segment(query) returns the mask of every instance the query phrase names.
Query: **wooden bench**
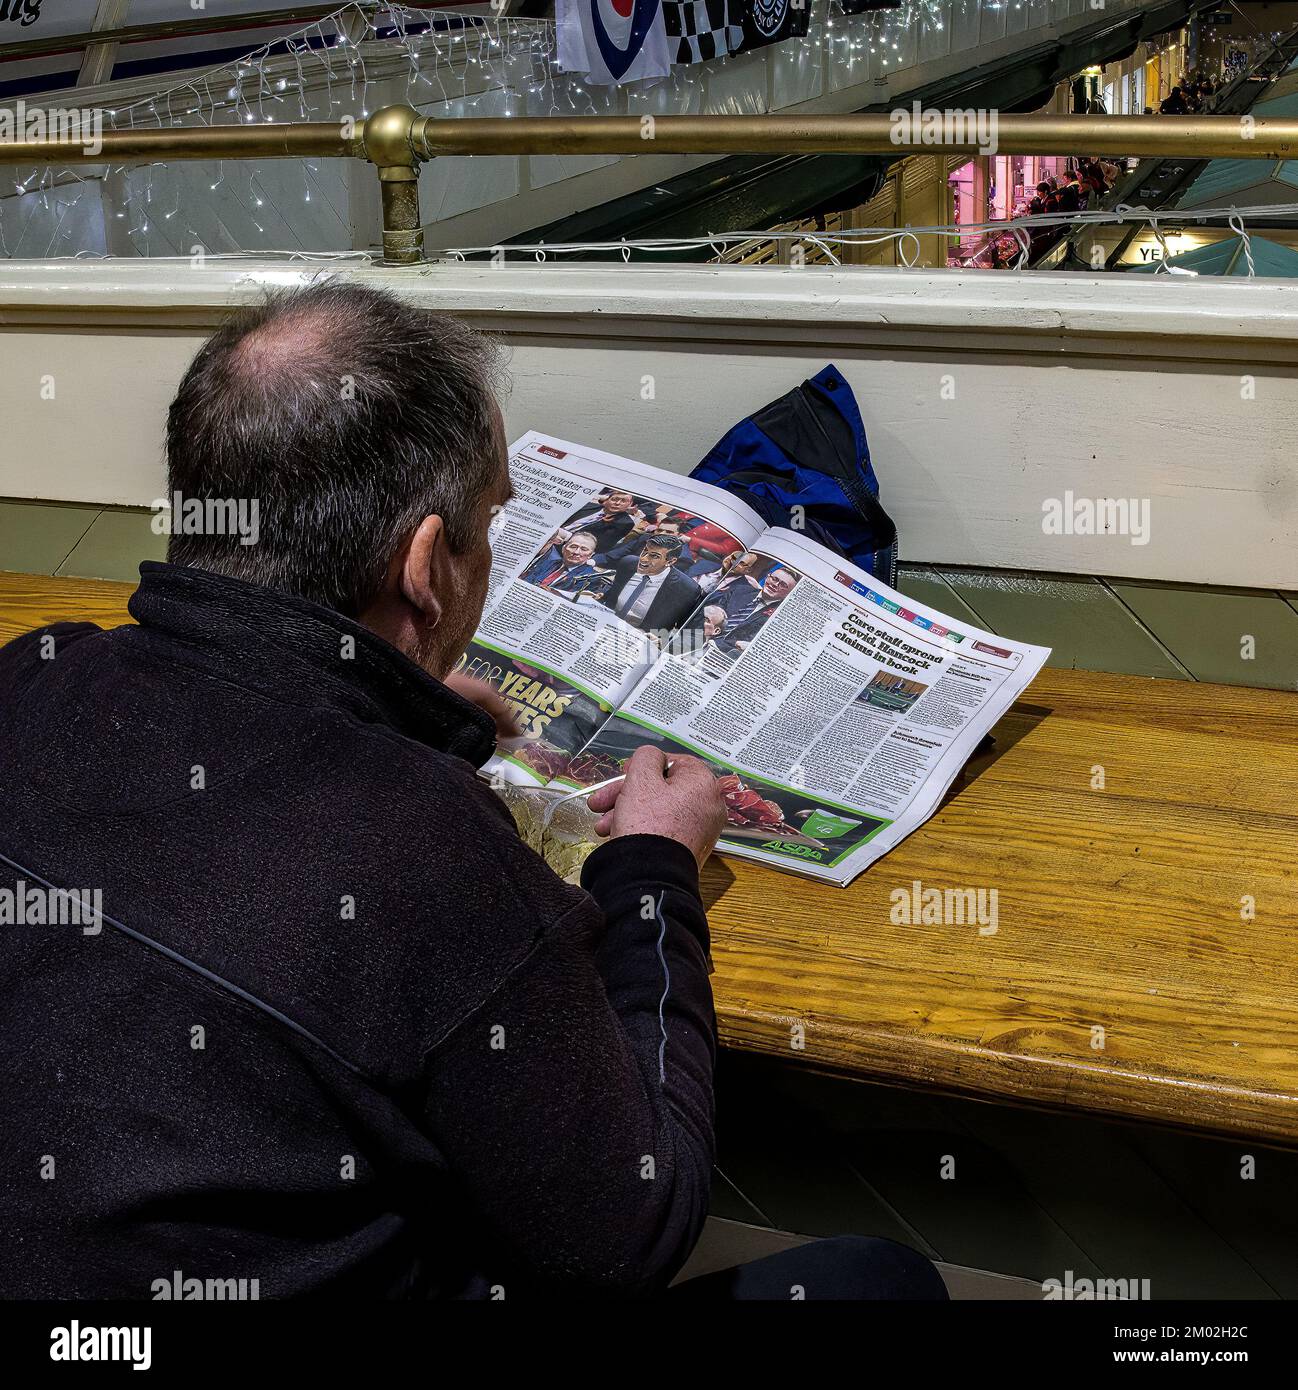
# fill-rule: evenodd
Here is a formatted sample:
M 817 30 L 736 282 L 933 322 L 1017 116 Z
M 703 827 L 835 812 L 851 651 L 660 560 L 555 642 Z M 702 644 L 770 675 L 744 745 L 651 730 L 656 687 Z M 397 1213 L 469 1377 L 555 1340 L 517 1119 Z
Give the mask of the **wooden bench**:
M 1298 698 L 1292 693 L 1048 669 L 997 727 L 995 754 L 976 763 L 933 819 L 844 891 L 727 859 L 714 859 L 703 877 L 713 930 L 714 984 L 722 1040 L 727 1046 L 791 1058 L 838 1074 L 1005 1101 L 1067 1108 L 1298 1145 Z M 128 585 L 0 575 L 0 639 L 56 618 L 124 621 Z M 923 888 L 997 890 L 996 931 L 985 935 L 976 923 L 895 923 L 893 894 Z

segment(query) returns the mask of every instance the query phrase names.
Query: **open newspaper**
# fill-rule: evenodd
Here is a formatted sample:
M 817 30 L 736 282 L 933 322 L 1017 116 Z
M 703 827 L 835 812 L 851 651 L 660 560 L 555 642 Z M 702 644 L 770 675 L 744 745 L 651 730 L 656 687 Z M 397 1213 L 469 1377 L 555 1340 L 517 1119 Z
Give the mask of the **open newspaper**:
M 982 631 L 916 603 L 796 531 L 770 527 L 738 498 L 716 487 L 592 449 L 531 432 L 512 446 L 510 468 L 515 496 L 492 524 L 493 567 L 483 621 L 459 669 L 493 682 L 516 713 L 522 732 L 483 770 L 519 814 L 520 788 L 544 789 L 537 802 L 613 780 L 636 747 L 646 743 L 705 759 L 720 779 L 729 817 L 719 850 L 844 885 L 929 818 L 980 741 L 1036 675 L 1050 651 Z

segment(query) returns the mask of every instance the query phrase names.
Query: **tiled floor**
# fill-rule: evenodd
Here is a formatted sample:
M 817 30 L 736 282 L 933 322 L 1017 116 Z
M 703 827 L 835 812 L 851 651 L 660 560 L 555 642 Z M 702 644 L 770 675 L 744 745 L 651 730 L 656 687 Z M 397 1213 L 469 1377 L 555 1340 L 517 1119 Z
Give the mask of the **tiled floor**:
M 1055 1115 L 820 1077 L 792 1064 L 725 1052 L 718 1075 L 718 1170 L 712 1210 L 715 1216 L 799 1235 L 864 1234 L 896 1238 L 947 1264 L 1032 1281 L 1088 1277 L 1148 1279 L 1153 1298 L 1289 1298 L 1298 1296 L 1298 1217 L 1292 1195 L 1298 1184 L 1298 1154 L 1062 1114 Z

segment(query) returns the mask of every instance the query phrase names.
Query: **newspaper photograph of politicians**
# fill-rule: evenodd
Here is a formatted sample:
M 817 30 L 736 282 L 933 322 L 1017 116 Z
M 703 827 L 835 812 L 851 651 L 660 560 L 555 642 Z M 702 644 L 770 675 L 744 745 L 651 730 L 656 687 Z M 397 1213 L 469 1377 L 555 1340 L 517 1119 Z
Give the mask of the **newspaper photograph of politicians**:
M 666 474 L 624 458 L 531 432 L 515 442 L 509 455 L 513 496 L 500 510 L 491 527 L 492 566 L 482 620 L 460 668 L 495 685 L 521 720 L 522 736 L 505 743 L 483 772 L 508 784 L 540 786 L 565 769 L 567 761 L 658 660 L 667 641 L 699 611 L 701 601 L 764 529 L 760 517 L 736 498 L 686 477 Z
M 801 576 L 782 561 L 749 550 L 732 554 L 711 579 L 696 611 L 667 645 L 668 654 L 693 666 L 708 680 L 721 680 L 793 591 Z
M 535 553 L 518 578 L 547 591 L 549 596 L 606 610 L 697 667 L 710 680 L 720 679 L 770 618 L 799 578 L 789 567 L 744 549 L 737 539 L 701 518 L 629 493 L 610 492 L 597 498 L 598 510 L 584 509 L 570 519 Z M 460 669 L 496 685 L 520 722 L 522 740 L 501 750 L 503 757 L 541 781 L 563 778 L 573 755 L 584 746 L 614 707 L 610 701 L 546 666 L 524 660 L 478 642 L 472 645 Z
M 744 552 L 743 542 L 720 526 L 672 504 L 612 488 L 569 516 L 529 559 L 518 579 L 576 604 L 606 608 L 625 623 L 661 642 L 695 615 L 708 592 L 725 581 Z

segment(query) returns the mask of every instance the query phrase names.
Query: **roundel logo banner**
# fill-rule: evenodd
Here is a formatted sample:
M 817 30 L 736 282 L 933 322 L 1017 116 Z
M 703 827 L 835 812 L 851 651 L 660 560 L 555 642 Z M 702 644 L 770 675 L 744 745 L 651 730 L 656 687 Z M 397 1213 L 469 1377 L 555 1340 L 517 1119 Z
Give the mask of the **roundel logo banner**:
M 593 31 L 600 54 L 614 80 L 621 79 L 639 56 L 659 9 L 660 0 L 581 0 L 589 6 Z
M 776 35 L 788 16 L 789 0 L 754 0 L 751 11 L 751 17 L 754 26 L 762 37 L 771 38 Z

